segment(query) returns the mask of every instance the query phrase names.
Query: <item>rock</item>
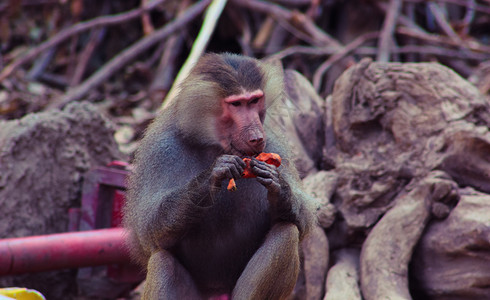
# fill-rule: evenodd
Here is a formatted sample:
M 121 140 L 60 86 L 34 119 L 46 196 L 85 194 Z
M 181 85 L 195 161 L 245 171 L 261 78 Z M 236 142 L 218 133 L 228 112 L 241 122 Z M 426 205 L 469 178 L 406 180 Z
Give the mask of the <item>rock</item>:
M 441 148 L 437 150 L 440 157 L 439 162 L 436 168 L 443 170 L 453 177 L 461 186 L 470 186 L 486 193 L 490 193 L 490 161 L 489 157 L 490 149 L 490 132 L 487 126 L 477 126 L 465 124 L 460 124 L 460 126 L 456 126 L 445 134 Z
M 266 118 L 266 126 L 273 126 L 276 130 L 276 134 L 285 138 L 291 147 L 293 160 L 301 178 L 303 178 L 310 173 L 315 172 L 322 159 L 322 151 L 324 143 L 324 102 L 317 94 L 306 78 L 297 72 L 292 70 L 284 71 L 286 87 L 285 97 L 282 99 L 277 99 L 268 109 L 268 121 Z
M 460 191 L 461 198 L 456 206 L 445 220 L 435 221 L 430 224 L 416 249 L 411 266 L 411 271 L 414 282 L 415 299 L 430 299 L 434 300 L 453 299 L 469 300 L 474 299 L 490 299 L 490 195 L 481 193 L 468 188 Z
M 434 203 L 449 203 L 458 199 L 453 192 L 457 190 L 456 184 L 449 179 L 447 175 L 439 171 L 434 171 L 425 178 L 410 185 L 407 192 L 402 194 L 395 200 L 395 204 L 372 229 L 362 247 L 360 262 L 362 294 L 366 300 L 389 299 L 411 299 L 408 280 L 408 265 L 415 247 L 430 218 Z
M 367 59 L 349 69 L 337 80 L 332 97 L 332 122 L 338 148 L 342 151 L 354 155 L 361 155 L 379 162 L 387 158 L 392 159 L 394 153 L 412 151 L 425 146 L 423 142 L 429 137 L 444 131 L 451 123 L 463 120 L 474 123 L 481 122 L 488 124 L 490 117 L 489 103 L 475 87 L 448 68 L 436 63 L 374 63 Z
M 333 253 L 333 257 L 334 263 L 328 272 L 326 283 L 326 293 L 323 300 L 362 300 L 359 285 L 359 260 L 360 250 L 344 248 Z
M 324 283 L 328 267 L 329 257 L 329 243 L 320 221 L 319 226 L 315 226 L 310 234 L 302 241 L 301 248 L 303 256 L 303 267 L 296 286 L 293 299 L 299 299 L 318 300 L 322 298 L 324 293 Z M 306 192 L 314 198 L 317 209 L 317 217 L 322 216 L 324 225 L 330 226 L 333 222 L 335 218 L 335 209 L 329 200 L 335 188 L 336 180 L 336 175 L 332 172 L 321 171 L 317 173 L 308 175 L 303 181 Z
M 330 246 L 335 248 L 363 242 L 369 230 L 393 205 L 393 201 L 409 182 L 422 179 L 434 170 L 442 170 L 451 175 L 458 184 L 471 186 L 483 191 L 489 191 L 490 169 L 488 155 L 490 148 L 488 129 L 490 125 L 490 104 L 475 87 L 448 68 L 436 63 L 379 63 L 364 59 L 358 64 L 350 68 L 337 80 L 331 99 L 331 105 L 326 107 L 326 126 L 326 160 L 331 161 L 338 178 L 337 187 L 331 201 L 338 209 L 338 220 L 328 232 Z M 434 213 L 443 218 L 448 212 L 441 206 L 435 205 Z
M 19 120 L 0 121 L 0 210 L 2 214 L 0 221 L 0 237 L 19 237 L 64 232 L 68 230 L 68 208 L 79 207 L 83 174 L 93 167 L 107 164 L 113 160 L 121 158 L 113 137 L 114 130 L 108 120 L 90 103 L 73 103 L 61 111 L 57 110 L 40 113 L 30 114 Z M 76 270 L 67 270 L 0 278 L 0 286 L 24 286 L 39 290 L 49 299 L 69 299 L 77 293 L 75 278 Z
M 336 211 L 335 206 L 330 203 L 330 200 L 337 186 L 338 176 L 335 172 L 329 171 L 320 171 L 310 175 L 303 179 L 303 184 L 306 192 L 316 200 L 317 210 L 316 212 L 319 225 L 323 228 L 328 228 L 334 223 Z

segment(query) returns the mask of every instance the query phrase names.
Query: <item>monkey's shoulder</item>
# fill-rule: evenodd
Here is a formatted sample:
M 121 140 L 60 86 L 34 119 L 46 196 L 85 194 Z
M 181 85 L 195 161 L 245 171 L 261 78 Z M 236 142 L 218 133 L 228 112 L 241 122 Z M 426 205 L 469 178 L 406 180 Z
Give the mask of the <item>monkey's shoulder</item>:
M 137 154 L 141 157 L 146 157 L 152 160 L 162 160 L 177 159 L 181 160 L 185 158 L 192 159 L 192 151 L 180 135 L 176 129 L 171 126 L 167 128 L 161 128 L 159 125 L 150 127 L 142 141 L 140 148 Z
M 168 181 L 172 181 L 170 179 L 183 174 L 191 174 L 197 172 L 199 162 L 195 155 L 179 138 L 173 131 L 164 131 L 160 132 L 152 131 L 148 131 L 141 143 L 135 157 L 133 177 L 138 178 L 143 181 L 157 181 L 161 184 Z

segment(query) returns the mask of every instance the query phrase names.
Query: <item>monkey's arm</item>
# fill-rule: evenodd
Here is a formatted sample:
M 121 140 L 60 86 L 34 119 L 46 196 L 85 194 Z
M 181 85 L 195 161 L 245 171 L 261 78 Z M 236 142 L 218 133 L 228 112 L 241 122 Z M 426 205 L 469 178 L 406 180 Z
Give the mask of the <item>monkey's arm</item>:
M 180 185 L 176 182 L 176 186 L 164 188 L 150 196 L 152 205 L 145 206 L 145 212 L 139 216 L 139 232 L 140 238 L 149 240 L 151 244 L 158 248 L 167 249 L 171 248 L 186 232 L 193 225 L 197 223 L 202 213 L 212 205 L 211 194 L 210 172 L 206 170 L 184 184 Z
M 227 155 L 220 156 L 210 167 L 199 166 L 198 159 L 194 156 L 167 148 L 164 152 L 144 153 L 145 158 L 150 156 L 153 160 L 140 158 L 131 177 L 130 204 L 127 211 L 130 215 L 132 227 L 136 232 L 141 244 L 145 247 L 147 252 L 151 252 L 157 249 L 168 249 L 175 245 L 182 236 L 195 224 L 199 221 L 205 210 L 209 209 L 213 204 L 214 195 L 223 180 L 232 177 L 239 178 L 245 164 L 241 159 L 235 156 Z M 181 161 L 183 156 L 186 162 Z
M 268 199 L 270 207 L 271 218 L 273 223 L 280 222 L 290 222 L 295 224 L 298 228 L 301 240 L 310 230 L 314 217 L 312 210 L 312 199 L 301 189 L 300 181 L 295 172 L 291 167 L 288 160 L 285 160 L 283 164 L 280 168 L 255 160 L 251 165 L 253 166 L 253 171 L 258 177 L 256 179 L 268 189 Z
M 295 204 L 291 205 L 297 207 L 297 210 L 295 210 L 296 221 L 295 223 L 298 227 L 300 235 L 300 240 L 302 240 L 304 236 L 310 232 L 314 225 L 316 218 L 314 211 L 314 202 L 313 198 L 304 191 L 298 177 L 298 181 L 289 181 L 291 192 L 290 202 Z

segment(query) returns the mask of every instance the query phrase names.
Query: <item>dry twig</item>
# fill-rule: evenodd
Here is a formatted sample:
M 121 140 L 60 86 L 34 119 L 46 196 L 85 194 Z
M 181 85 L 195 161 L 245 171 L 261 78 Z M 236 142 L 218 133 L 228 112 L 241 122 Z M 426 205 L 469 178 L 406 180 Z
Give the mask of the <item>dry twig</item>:
M 233 3 L 240 6 L 248 8 L 252 10 L 272 15 L 275 18 L 279 20 L 284 20 L 296 26 L 298 26 L 314 39 L 322 44 L 321 46 L 325 46 L 327 45 L 335 47 L 342 48 L 342 44 L 315 25 L 313 21 L 307 16 L 297 11 L 292 12 L 289 10 L 279 5 L 257 0 L 234 0 Z
M 423 33 L 416 31 L 414 31 L 409 28 L 401 27 L 397 29 L 397 33 L 400 34 L 412 37 L 423 40 L 427 42 L 432 42 L 449 46 L 455 47 L 466 46 L 468 50 L 476 52 L 481 52 L 490 53 L 490 46 L 483 45 L 475 40 L 473 40 L 465 45 L 458 43 L 447 37 L 434 34 Z
M 71 90 L 64 96 L 51 103 L 50 107 L 62 107 L 73 100 L 77 100 L 84 96 L 88 91 L 95 88 L 114 74 L 118 70 L 141 53 L 160 41 L 164 39 L 187 24 L 199 15 L 200 15 L 210 2 L 210 0 L 203 0 L 193 5 L 180 17 L 170 22 L 163 27 L 157 30 L 152 34 L 141 39 L 130 47 L 126 49 L 113 58 L 89 78 L 79 86 Z
M 151 21 L 150 15 L 149 15 L 148 11 L 147 11 L 142 14 L 141 19 L 143 30 L 144 34 L 146 35 L 150 34 L 155 30 L 153 25 Z M 141 2 L 141 6 L 144 7 L 148 5 L 148 2 L 151 0 L 142 0 Z
M 391 0 L 390 4 L 383 26 L 378 43 L 379 50 L 377 56 L 377 61 L 384 62 L 389 61 L 390 57 L 390 49 L 392 45 L 394 45 L 393 35 L 396 23 L 397 18 L 400 13 L 402 5 L 402 0 Z
M 377 38 L 379 34 L 378 32 L 371 32 L 363 35 L 357 38 L 346 46 L 343 50 L 333 55 L 326 61 L 321 65 L 317 69 L 313 77 L 313 84 L 314 88 L 318 91 L 320 90 L 321 83 L 323 76 L 328 69 L 335 63 L 343 58 L 369 40 Z
M 78 85 L 82 78 L 85 72 L 88 63 L 92 55 L 100 41 L 105 35 L 105 28 L 97 28 L 99 29 L 94 29 L 91 35 L 87 44 L 77 60 L 77 62 L 74 73 L 72 77 L 70 82 L 70 86 L 74 86 Z
M 447 21 L 441 9 L 437 3 L 429 2 L 428 6 L 430 10 L 434 16 L 438 24 L 447 36 L 449 36 L 454 42 L 459 44 L 463 44 L 463 42 L 459 36 L 453 29 L 449 23 Z
M 407 45 L 393 49 L 393 53 L 397 54 L 401 54 L 416 53 L 426 55 L 431 55 L 441 57 L 454 59 L 465 60 L 485 61 L 490 59 L 490 53 L 478 53 L 444 48 L 433 46 L 427 46 Z M 377 54 L 378 49 L 373 47 L 360 47 L 355 49 L 354 53 L 365 56 L 365 55 L 369 56 Z
M 156 8 L 160 4 L 166 0 L 155 0 L 145 7 L 141 7 L 127 12 L 109 16 L 103 16 L 87 21 L 75 24 L 74 26 L 64 29 L 49 39 L 39 45 L 39 46 L 31 48 L 28 52 L 18 58 L 4 68 L 0 74 L 0 83 L 9 76 L 18 68 L 32 60 L 40 54 L 48 49 L 56 46 L 72 36 L 93 28 L 95 27 L 116 25 L 138 17 L 145 12 Z
M 278 52 L 263 59 L 269 61 L 279 60 L 291 55 L 299 54 L 314 55 L 318 56 L 323 55 L 332 55 L 338 52 L 338 48 L 328 47 L 313 47 L 303 46 L 295 45 L 297 46 L 292 46 Z
M 478 12 L 487 13 L 485 14 L 490 14 L 490 7 L 481 5 L 481 4 L 476 3 L 472 4 L 469 5 L 467 0 L 438 0 L 438 2 L 447 3 L 449 3 L 465 7 L 469 7 L 471 5 L 474 10 Z M 424 4 L 428 2 L 427 0 L 404 0 L 405 2 L 418 3 L 424 3 Z M 471 0 L 470 0 L 470 1 L 474 2 Z
M 162 102 L 164 97 L 171 87 L 176 73 L 178 69 L 176 63 L 178 62 L 178 58 L 181 53 L 184 44 L 185 28 L 182 31 L 169 37 L 162 45 L 162 49 L 159 53 L 160 61 L 155 75 L 150 86 L 150 91 L 152 98 L 159 97 Z M 185 0 L 180 3 L 178 8 L 177 17 L 182 15 L 191 3 L 190 0 Z M 147 63 L 148 67 L 152 66 L 148 63 Z
M 228 0 L 213 0 L 208 9 L 202 26 L 200 31 L 194 43 L 188 58 L 180 70 L 163 104 L 162 103 L 162 108 L 166 107 L 175 96 L 176 91 L 176 87 L 185 79 L 194 65 L 201 56 L 203 52 L 206 47 L 211 35 L 214 31 L 217 21 L 223 10 Z
M 397 19 L 397 23 L 398 21 L 400 25 L 403 25 L 417 32 L 424 33 L 428 34 L 428 32 L 418 25 L 411 19 L 403 15 L 399 15 Z M 389 8 L 388 4 L 387 3 L 379 2 L 375 2 L 375 5 L 386 13 L 388 12 Z
M 476 5 L 475 0 L 468 0 L 468 3 L 464 19 L 463 20 L 463 25 L 462 34 L 467 35 L 469 34 L 470 26 L 470 25 L 473 21 L 475 16 L 475 7 Z

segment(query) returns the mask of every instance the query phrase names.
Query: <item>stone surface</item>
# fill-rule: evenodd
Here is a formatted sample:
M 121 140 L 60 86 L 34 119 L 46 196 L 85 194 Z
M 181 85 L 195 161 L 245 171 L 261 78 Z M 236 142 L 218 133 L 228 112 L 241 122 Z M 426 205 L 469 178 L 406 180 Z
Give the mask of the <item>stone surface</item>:
M 338 212 L 335 221 L 327 230 L 331 252 L 346 247 L 363 247 L 361 279 L 364 299 L 380 299 L 386 297 L 393 299 L 488 299 L 488 280 L 486 271 L 482 271 L 483 265 L 488 269 L 489 239 L 485 232 L 488 227 L 488 220 L 477 216 L 490 213 L 488 208 L 475 205 L 467 206 L 466 215 L 473 222 L 446 223 L 460 215 L 457 210 L 452 211 L 460 188 L 468 186 L 481 192 L 481 198 L 490 194 L 490 103 L 475 87 L 448 68 L 435 63 L 380 63 L 364 60 L 346 71 L 336 82 L 333 94 L 326 102 L 325 161 L 333 168 L 328 171 L 336 176 L 336 185 L 329 199 Z M 425 185 L 426 179 L 441 171 L 451 176 L 442 175 L 450 184 Z M 409 263 L 412 258 L 412 252 L 420 237 L 422 241 L 410 269 L 419 282 L 409 282 Z M 456 243 L 468 242 L 465 246 L 446 248 L 449 235 Z M 421 192 L 403 205 L 403 198 L 417 190 Z M 438 222 L 443 222 L 438 233 L 431 229 Z M 455 231 L 442 233 L 443 228 Z M 426 224 L 432 224 L 426 233 Z M 476 260 L 482 267 L 476 268 Z M 481 212 L 471 211 L 479 208 Z
M 434 171 L 422 180 L 415 181 L 408 186 L 406 191 L 396 198 L 394 206 L 376 224 L 363 244 L 360 258 L 361 288 L 364 299 L 368 300 L 389 299 L 410 299 L 408 275 L 409 264 L 414 249 L 431 217 L 433 203 L 450 203 L 457 200 L 457 186 L 447 175 L 440 171 Z
M 336 172 L 324 171 L 323 170 L 316 173 L 308 175 L 307 177 L 303 179 L 303 184 L 306 192 L 316 200 L 317 211 L 316 212 L 319 225 L 323 228 L 328 228 L 335 222 L 336 208 L 329 202 L 337 186 L 338 176 Z
M 332 117 L 327 122 L 326 157 L 336 167 L 330 171 L 338 174 L 337 187 L 331 201 L 338 210 L 341 217 L 329 234 L 330 245 L 336 247 L 355 242 L 362 243 L 368 231 L 393 205 L 393 200 L 409 182 L 425 177 L 429 173 L 437 169 L 448 172 L 459 185 L 469 185 L 486 192 L 489 188 L 490 168 L 487 154 L 490 149 L 488 128 L 490 124 L 490 104 L 475 87 L 451 70 L 436 63 L 376 63 L 366 59 L 349 69 L 337 80 L 330 104 L 325 114 Z M 448 212 L 440 211 L 441 216 Z
M 416 249 L 411 267 L 411 271 L 414 282 L 414 299 L 490 299 L 490 195 L 481 193 L 468 188 L 460 192 L 461 198 L 458 204 L 452 211 L 446 220 L 435 221 L 430 224 Z
M 68 230 L 68 208 L 79 207 L 83 174 L 93 167 L 103 165 L 121 157 L 113 137 L 113 128 L 107 119 L 90 103 L 73 103 L 61 111 L 57 110 L 27 115 L 21 119 L 0 122 L 0 210 L 2 214 L 0 221 L 0 237 L 19 237 L 64 232 Z M 0 286 L 23 286 L 39 290 L 49 299 L 71 299 L 77 292 L 75 278 L 76 270 L 70 270 L 6 277 L 0 278 Z
M 277 99 L 268 109 L 268 122 L 266 118 L 266 126 L 274 126 L 275 133 L 280 136 L 284 136 L 292 150 L 292 156 L 301 178 L 316 171 L 321 162 L 324 143 L 324 101 L 318 96 L 313 88 L 306 78 L 298 72 L 291 70 L 285 70 L 284 73 L 286 89 L 283 99 Z
M 362 300 L 359 285 L 359 259 L 360 251 L 356 249 L 343 248 L 333 253 L 333 257 L 334 263 L 328 272 L 326 283 L 326 293 L 323 300 Z

